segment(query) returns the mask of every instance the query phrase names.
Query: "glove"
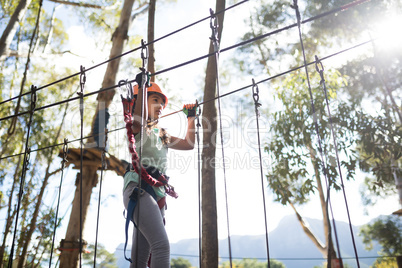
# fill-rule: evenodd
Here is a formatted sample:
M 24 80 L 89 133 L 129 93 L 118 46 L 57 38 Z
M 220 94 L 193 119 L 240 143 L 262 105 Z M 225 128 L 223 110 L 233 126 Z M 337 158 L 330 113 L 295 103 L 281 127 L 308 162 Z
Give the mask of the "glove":
M 194 117 L 196 116 L 197 110 L 197 105 L 195 104 L 185 104 L 183 107 L 183 112 L 186 114 L 187 118 Z

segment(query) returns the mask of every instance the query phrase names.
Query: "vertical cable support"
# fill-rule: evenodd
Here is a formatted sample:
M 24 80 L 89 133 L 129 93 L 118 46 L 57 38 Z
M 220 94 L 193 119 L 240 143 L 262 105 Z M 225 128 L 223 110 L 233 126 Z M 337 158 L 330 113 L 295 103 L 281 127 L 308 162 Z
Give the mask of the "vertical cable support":
M 98 204 L 97 218 L 96 231 L 94 254 L 94 268 L 96 268 L 96 264 L 97 248 L 98 242 L 99 224 L 100 212 L 101 196 L 102 190 L 103 174 L 106 169 L 107 169 L 106 156 L 106 149 L 108 137 L 108 130 L 109 129 L 105 128 L 105 135 L 103 147 L 101 155 L 101 173 L 99 189 Z
M 343 177 L 342 175 L 341 166 L 339 158 L 337 140 L 336 134 L 334 130 L 333 124 L 332 117 L 329 104 L 326 85 L 324 75 L 324 68 L 322 63 L 315 54 L 315 61 L 316 70 L 319 74 L 321 79 L 320 83 L 322 86 L 326 102 L 327 110 L 330 124 L 330 128 L 333 139 L 334 149 L 335 150 L 338 169 L 341 182 L 342 189 L 347 213 L 349 225 L 356 260 L 359 263 L 358 255 L 352 227 L 350 215 L 349 208 L 346 196 Z M 340 254 L 339 243 L 338 244 L 338 252 L 340 256 Z M 336 228 L 335 231 L 336 233 Z
M 222 119 L 221 110 L 220 93 L 219 70 L 219 57 L 220 51 L 219 46 L 218 33 L 219 23 L 217 18 L 212 9 L 210 9 L 211 17 L 210 23 L 210 27 L 212 31 L 211 40 L 213 44 L 214 48 L 216 65 L 216 84 L 218 100 L 218 108 L 220 128 L 220 136 L 222 148 L 222 152 L 223 170 L 224 176 L 225 198 L 227 221 L 228 243 L 229 252 L 230 268 L 232 268 L 232 258 L 231 241 L 230 234 L 229 217 L 228 200 L 227 191 L 226 168 L 225 164 L 224 147 Z
M 263 206 L 264 211 L 265 229 L 266 246 L 267 254 L 267 267 L 270 268 L 270 261 L 269 248 L 268 229 L 267 218 L 266 203 L 265 198 L 264 179 L 262 165 L 262 157 L 261 150 L 259 121 L 258 119 L 260 115 L 258 108 L 262 105 L 259 102 L 259 89 L 257 84 L 256 84 L 254 79 L 252 79 L 252 84 L 253 84 L 252 88 L 253 98 L 255 106 L 256 120 L 257 132 L 258 144 L 259 158 L 260 166 L 261 188 L 262 188 Z
M 327 173 L 327 168 L 324 159 L 322 147 L 320 134 L 317 119 L 317 115 L 315 109 L 314 103 L 308 71 L 308 67 L 305 52 L 301 28 L 301 17 L 298 5 L 297 0 L 293 0 L 293 5 L 290 6 L 295 10 L 297 20 L 297 24 L 299 36 L 303 57 L 304 66 L 309 93 L 310 101 L 313 115 L 313 119 L 316 133 L 317 136 L 318 148 L 320 155 L 322 164 L 322 168 L 327 188 L 329 193 L 331 183 L 328 178 Z M 328 268 L 331 268 L 332 246 L 333 246 L 331 242 L 332 236 L 331 228 L 329 228 L 328 241 Z M 327 196 L 326 205 L 326 215 L 328 224 L 330 227 L 329 215 L 328 210 L 329 196 Z
M 36 93 L 37 87 L 32 85 L 31 88 L 31 102 L 28 122 L 27 127 L 27 135 L 25 143 L 25 148 L 21 178 L 20 183 L 20 187 L 18 196 L 16 217 L 13 237 L 12 244 L 9 257 L 8 268 L 13 267 L 14 251 L 16 237 L 18 226 L 18 221 L 19 213 L 21 205 L 22 198 L 24 191 L 24 187 L 26 175 L 26 171 L 30 168 L 28 168 L 31 150 L 28 146 L 29 146 L 30 131 L 32 122 L 33 115 L 36 107 L 37 96 Z
M 84 88 L 86 81 L 85 66 L 84 68 L 81 64 L 80 69 L 81 73 L 80 74 L 80 91 L 76 93 L 79 95 L 80 100 L 80 104 L 79 108 L 80 112 L 80 220 L 79 229 L 80 227 L 79 234 L 79 266 L 82 267 L 82 252 L 83 244 L 82 240 L 83 222 L 83 191 L 83 155 L 83 126 L 84 104 L 84 99 L 83 101 L 84 93 Z
M 138 85 L 138 89 L 142 88 L 142 99 L 138 100 L 141 101 L 141 122 L 140 137 L 139 160 L 139 166 L 142 167 L 142 156 L 144 140 L 145 128 L 147 122 L 144 117 L 147 116 L 148 107 L 147 106 L 147 95 L 148 97 L 147 91 L 148 79 L 149 77 L 147 72 L 148 56 L 149 58 L 148 52 L 148 48 L 145 41 L 142 38 L 141 43 L 142 44 L 141 53 L 142 64 L 141 73 L 135 78 L 142 77 L 137 81 Z M 137 232 L 136 241 L 136 256 L 138 256 L 139 251 L 139 238 L 138 231 L 140 224 L 140 205 L 141 199 L 139 194 L 137 207 L 138 215 L 137 229 L 133 230 Z M 139 178 L 138 186 L 141 190 L 141 182 L 142 168 L 139 168 Z M 138 257 L 136 259 L 136 266 L 138 266 Z M 133 218 L 134 221 L 134 215 Z
M 198 161 L 197 163 L 198 167 L 198 199 L 198 203 L 199 231 L 199 267 L 201 268 L 202 260 L 202 225 L 201 200 L 201 163 L 200 142 L 200 133 L 199 129 L 201 126 L 199 119 L 199 118 L 201 114 L 201 109 L 197 100 L 198 113 L 196 116 L 197 123 L 196 124 L 197 129 L 196 133 L 197 141 L 197 145 L 198 153 L 197 151 Z
M 61 195 L 61 191 L 64 174 L 65 165 L 68 161 L 67 162 L 68 148 L 68 139 L 66 138 L 64 139 L 63 148 L 63 157 L 61 163 L 61 175 L 59 187 L 58 196 L 58 200 L 56 208 L 55 221 L 53 231 L 53 235 L 51 247 L 49 263 L 49 268 L 51 268 L 53 252 L 54 248 L 55 239 L 57 226 L 58 224 L 58 216 L 60 204 Z

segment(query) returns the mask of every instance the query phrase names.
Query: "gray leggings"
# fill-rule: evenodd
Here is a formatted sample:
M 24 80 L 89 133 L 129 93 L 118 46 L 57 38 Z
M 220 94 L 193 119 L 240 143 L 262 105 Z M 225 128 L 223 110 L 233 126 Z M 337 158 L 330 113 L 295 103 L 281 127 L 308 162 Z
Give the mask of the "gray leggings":
M 163 221 L 164 213 L 164 208 L 159 209 L 158 205 L 154 198 L 146 192 L 141 197 L 134 212 L 134 219 L 138 228 L 134 228 L 132 239 L 132 245 L 131 256 L 132 262 L 129 268 L 146 268 L 151 253 L 151 268 L 166 268 L 170 267 L 170 247 L 168 238 Z M 123 200 L 126 210 L 127 208 L 131 193 L 137 184 L 132 182 L 128 184 L 128 185 L 123 194 Z M 138 246 L 137 243 L 137 234 L 138 236 Z M 140 217 L 137 216 L 139 211 Z M 138 222 L 138 217 L 141 220 Z

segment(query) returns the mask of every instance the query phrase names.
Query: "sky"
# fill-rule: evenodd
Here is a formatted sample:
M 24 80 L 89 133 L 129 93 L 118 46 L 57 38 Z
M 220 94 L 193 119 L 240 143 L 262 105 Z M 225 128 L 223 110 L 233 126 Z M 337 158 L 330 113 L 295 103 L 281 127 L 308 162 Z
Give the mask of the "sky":
M 228 103 L 222 98 L 222 114 L 225 141 L 224 148 L 225 159 L 227 204 L 225 198 L 225 186 L 222 166 L 216 170 L 219 239 L 224 239 L 229 235 L 256 235 L 265 234 L 262 192 L 263 186 L 266 200 L 268 230 L 273 231 L 283 217 L 294 214 L 290 207 L 273 202 L 274 196 L 267 188 L 265 180 L 262 184 L 256 139 L 255 114 L 249 113 L 239 121 L 232 113 L 254 110 L 244 106 L 247 102 L 238 104 Z M 170 150 L 168 175 L 172 178 L 171 183 L 179 194 L 179 199 L 167 198 L 166 227 L 171 242 L 198 237 L 199 227 L 197 152 L 196 148 L 192 151 L 185 152 Z M 110 252 L 114 252 L 119 245 L 124 242 L 124 223 L 122 195 L 123 179 L 109 170 L 103 176 L 98 242 L 104 245 Z M 161 70 L 206 54 L 209 46 L 211 32 L 208 19 L 206 21 L 163 40 L 155 44 L 156 54 L 156 63 Z M 166 110 L 165 114 L 181 109 L 183 103 L 191 103 L 201 96 L 206 62 L 205 60 L 160 75 L 156 79 L 169 80 L 169 91 L 165 94 L 174 100 L 180 99 L 180 103 L 170 103 Z M 157 8 L 155 37 L 157 38 L 209 15 L 209 8 L 215 9 L 214 1 L 179 0 L 175 3 Z M 106 59 L 109 54 L 100 54 L 94 42 L 79 23 L 70 20 L 68 30 L 70 50 L 81 57 L 67 55 L 63 63 L 79 70 L 80 64 L 89 67 Z M 360 225 L 381 214 L 388 215 L 399 208 L 397 197 L 393 197 L 369 209 L 369 215 L 365 215 L 360 199 L 359 183 L 345 182 L 345 188 L 352 225 Z M 223 39 L 220 44 L 222 48 L 236 43 L 245 31 L 245 20 L 255 4 L 251 1 L 229 11 L 225 15 Z M 66 173 L 62 189 L 62 213 L 68 219 L 75 187 L 74 182 L 76 171 L 70 168 Z M 100 183 L 93 192 L 91 205 L 85 228 L 84 239 L 93 243 L 95 239 L 97 206 Z M 182 113 L 162 119 L 160 123 L 174 136 L 184 135 L 186 118 Z M 250 84 L 252 77 L 237 73 L 231 75 L 231 83 L 227 85 L 222 77 L 221 94 L 226 93 Z M 110 141 L 116 157 L 129 160 L 124 132 L 115 135 Z M 347 222 L 348 216 L 345 211 L 346 206 L 341 193 L 332 193 L 334 219 Z M 86 88 L 89 92 L 100 88 L 105 68 L 101 67 L 88 74 Z M 321 218 L 318 198 L 313 197 L 311 203 L 299 208 L 304 217 Z M 273 105 L 268 85 L 260 84 L 261 102 L 264 108 Z M 111 117 L 112 124 L 123 123 L 119 114 L 121 107 L 117 95 L 110 110 L 116 114 Z M 260 117 L 261 139 L 268 138 L 269 122 L 267 118 Z M 131 79 L 136 70 L 121 70 L 117 79 Z M 225 65 L 234 51 L 221 53 L 219 64 Z M 66 221 L 57 233 L 56 241 L 60 241 L 65 235 Z M 73 125 L 78 115 L 78 110 L 73 107 L 69 124 Z M 263 154 L 263 167 L 265 171 L 269 165 L 269 157 Z M 56 196 L 56 186 L 47 193 L 50 200 Z M 222 146 L 218 144 L 217 157 L 222 163 Z M 64 17 L 66 10 L 59 8 L 55 16 Z M 145 25 L 145 19 L 139 18 L 135 25 Z M 251 98 L 250 92 L 239 92 L 245 98 Z M 332 63 L 330 59 L 324 64 L 337 64 L 335 58 Z M 140 57 L 139 52 L 129 57 Z M 359 174 L 357 181 L 362 180 L 363 175 Z M 86 112 L 92 112 L 88 104 Z M 226 211 L 228 207 L 228 217 Z

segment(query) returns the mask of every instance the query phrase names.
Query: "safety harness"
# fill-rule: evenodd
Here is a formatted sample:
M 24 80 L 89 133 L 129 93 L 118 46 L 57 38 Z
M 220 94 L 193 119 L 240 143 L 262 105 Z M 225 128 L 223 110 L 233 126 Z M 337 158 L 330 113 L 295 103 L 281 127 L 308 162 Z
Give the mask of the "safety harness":
M 131 219 L 136 227 L 136 225 L 134 221 L 133 214 L 139 198 L 143 195 L 144 192 L 147 192 L 157 201 L 157 198 L 152 186 L 157 187 L 163 186 L 167 194 L 177 199 L 178 196 L 174 189 L 168 182 L 169 177 L 160 172 L 159 170 L 153 167 L 146 167 L 140 164 L 140 160 L 136 150 L 134 134 L 132 130 L 133 121 L 132 118 L 132 113 L 134 109 L 135 101 L 131 88 L 128 88 L 130 94 L 125 98 L 121 95 L 123 106 L 124 120 L 126 124 L 129 151 L 131 155 L 131 168 L 129 165 L 129 170 L 132 170 L 138 174 L 140 174 L 141 184 L 141 188 L 135 187 L 130 197 L 127 212 L 125 228 L 125 234 L 124 257 L 131 263 L 131 259 L 126 257 L 126 250 L 128 239 L 128 227 Z M 164 197 L 158 201 L 158 205 L 160 209 L 166 204 Z

